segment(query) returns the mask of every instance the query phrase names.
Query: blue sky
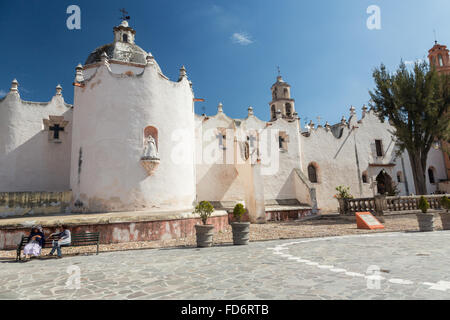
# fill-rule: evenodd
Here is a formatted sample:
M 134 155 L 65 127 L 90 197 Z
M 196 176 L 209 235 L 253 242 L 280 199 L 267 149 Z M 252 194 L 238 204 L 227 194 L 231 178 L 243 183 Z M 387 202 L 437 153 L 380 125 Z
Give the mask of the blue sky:
M 296 109 L 304 122 L 319 117 L 332 123 L 338 122 L 343 115 L 348 117 L 350 105 L 354 105 L 359 110 L 369 99 L 368 90 L 373 88 L 372 70 L 383 61 L 392 71 L 402 59 L 409 61 L 425 58 L 434 41 L 434 28 L 440 43 L 450 45 L 450 2 L 446 0 L 318 0 L 314 1 L 292 0 L 189 0 L 81 1 L 19 0 L 0 2 L 2 38 L 0 56 L 0 96 L 7 92 L 13 79 L 18 78 L 22 99 L 36 101 L 49 101 L 53 95 L 57 84 L 62 83 L 66 102 L 73 103 L 73 90 L 74 68 L 79 62 L 83 63 L 91 51 L 101 45 L 112 42 L 112 28 L 120 23 L 120 8 L 125 7 L 131 16 L 130 25 L 137 31 L 136 43 L 145 50 L 152 52 L 165 74 L 173 80 L 177 79 L 180 66 L 185 64 L 197 97 L 206 99 L 205 103 L 196 103 L 196 113 L 202 113 L 204 106 L 207 114 L 215 114 L 217 104 L 221 101 L 227 114 L 235 118 L 246 117 L 248 105 L 254 106 L 256 116 L 269 120 L 270 87 L 275 81 L 278 65 L 285 80 L 291 84 L 293 97 L 296 101 Z M 81 30 L 68 30 L 66 26 L 67 7 L 73 3 L 81 7 Z M 369 15 L 365 12 L 370 5 L 378 5 L 381 9 L 381 30 L 370 30 L 365 26 Z

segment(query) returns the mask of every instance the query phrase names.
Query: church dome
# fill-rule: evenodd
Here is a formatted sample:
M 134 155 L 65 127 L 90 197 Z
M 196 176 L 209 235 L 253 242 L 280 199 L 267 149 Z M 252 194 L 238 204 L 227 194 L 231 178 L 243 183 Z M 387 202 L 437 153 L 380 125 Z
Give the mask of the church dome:
M 132 63 L 144 65 L 147 63 L 147 58 L 150 54 L 135 44 L 135 37 L 136 31 L 128 25 L 128 21 L 124 20 L 119 26 L 114 27 L 114 42 L 99 47 L 92 52 L 86 60 L 85 65 L 93 64 L 102 61 L 101 57 L 104 52 L 107 54 L 109 60 L 113 60 L 128 63 Z
M 107 44 L 97 48 L 90 54 L 85 63 L 85 65 L 96 63 L 101 61 L 101 55 L 105 52 L 108 56 L 108 60 L 113 60 L 125 62 L 129 63 L 146 64 L 146 58 L 148 55 L 148 53 L 138 46 L 134 44 L 123 42 L 112 42 L 114 43 Z

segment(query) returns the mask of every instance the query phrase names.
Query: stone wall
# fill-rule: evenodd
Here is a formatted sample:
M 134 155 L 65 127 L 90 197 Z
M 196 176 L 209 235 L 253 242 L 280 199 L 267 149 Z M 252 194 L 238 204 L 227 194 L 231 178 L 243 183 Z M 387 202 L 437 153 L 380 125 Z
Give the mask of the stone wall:
M 45 214 L 55 214 L 68 212 L 72 195 L 70 191 L 64 192 L 14 192 L 0 193 L 0 217 L 4 218 L 9 217 L 14 217 L 29 216 Z
M 179 239 L 195 235 L 195 224 L 201 224 L 200 218 L 187 211 L 186 213 L 152 214 L 143 215 L 131 213 L 125 214 L 119 213 L 76 215 L 72 215 L 61 217 L 44 217 L 38 218 L 32 223 L 42 225 L 45 235 L 47 236 L 54 232 L 58 231 L 58 226 L 62 224 L 67 224 L 72 234 L 90 232 L 100 232 L 100 244 L 124 243 L 128 242 L 149 241 Z M 12 250 L 16 248 L 21 239 L 22 235 L 28 235 L 32 224 L 22 219 L 15 219 L 15 221 L 0 221 L 0 250 Z M 228 214 L 224 211 L 215 211 L 212 216 L 208 219 L 208 224 L 212 224 L 215 228 L 215 232 L 224 231 L 228 225 Z

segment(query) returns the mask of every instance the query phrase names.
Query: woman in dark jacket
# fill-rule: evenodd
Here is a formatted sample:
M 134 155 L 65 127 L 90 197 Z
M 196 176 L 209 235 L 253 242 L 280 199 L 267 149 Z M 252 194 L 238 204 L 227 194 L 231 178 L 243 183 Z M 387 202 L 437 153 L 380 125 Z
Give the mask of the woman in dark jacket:
M 29 236 L 29 240 L 28 244 L 24 247 L 24 250 L 25 260 L 31 258 L 31 256 L 40 256 L 42 248 L 44 247 L 45 241 L 45 237 L 41 226 L 33 226 Z

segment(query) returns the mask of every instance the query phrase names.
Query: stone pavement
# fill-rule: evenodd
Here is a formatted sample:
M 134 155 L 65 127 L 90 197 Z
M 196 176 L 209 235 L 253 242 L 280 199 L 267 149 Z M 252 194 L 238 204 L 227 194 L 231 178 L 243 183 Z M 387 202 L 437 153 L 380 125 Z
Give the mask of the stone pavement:
M 370 235 L 260 242 L 241 247 L 221 246 L 206 249 L 184 248 L 102 253 L 95 255 L 67 257 L 59 260 L 53 259 L 34 260 L 23 263 L 16 263 L 9 260 L 0 261 L 0 299 L 191 299 L 195 300 L 212 299 L 296 299 L 450 299 L 450 232 L 433 232 L 429 233 L 389 233 Z

